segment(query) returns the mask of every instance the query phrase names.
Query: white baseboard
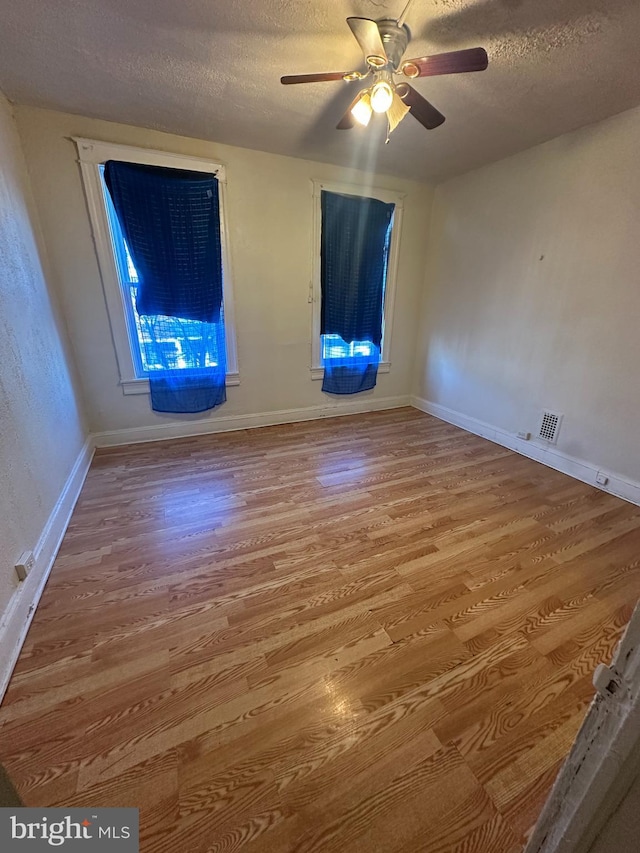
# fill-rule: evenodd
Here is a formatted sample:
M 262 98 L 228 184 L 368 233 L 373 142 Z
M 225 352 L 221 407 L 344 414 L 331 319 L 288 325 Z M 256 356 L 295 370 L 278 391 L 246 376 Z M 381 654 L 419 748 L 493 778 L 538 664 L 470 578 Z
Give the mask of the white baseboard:
M 107 447 L 238 430 L 268 426 L 396 408 L 410 405 L 410 396 L 395 396 L 334 403 L 307 407 L 244 415 L 223 416 L 191 421 L 172 421 L 165 424 L 100 432 L 93 435 L 93 440 L 96 447 Z
M 24 582 L 17 587 L 0 624 L 0 648 L 2 652 L 0 667 L 0 703 L 4 695 L 36 608 L 43 591 L 93 457 L 94 445 L 90 436 L 85 443 L 40 536 L 34 551 L 35 564 Z
M 501 429 L 469 416 L 419 397 L 411 396 L 412 406 L 439 419 L 455 425 L 559 471 L 597 488 L 640 506 L 640 483 L 627 480 L 617 475 L 604 471 L 608 478 L 607 486 L 596 484 L 596 474 L 604 469 L 586 461 L 578 459 L 560 451 L 557 447 L 544 445 L 531 440 L 523 440 Z

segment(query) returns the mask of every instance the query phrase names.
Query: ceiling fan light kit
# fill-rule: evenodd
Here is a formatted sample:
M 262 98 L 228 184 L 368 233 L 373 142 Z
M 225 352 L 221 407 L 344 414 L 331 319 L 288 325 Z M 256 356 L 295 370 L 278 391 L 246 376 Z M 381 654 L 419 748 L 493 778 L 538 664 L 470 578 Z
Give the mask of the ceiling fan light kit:
M 351 82 L 373 76 L 373 82 L 359 92 L 338 124 L 337 129 L 350 129 L 357 124 L 368 126 L 373 113 L 386 113 L 389 135 L 409 112 L 427 129 L 434 129 L 445 121 L 445 117 L 415 89 L 405 79 L 486 70 L 488 63 L 487 52 L 481 47 L 404 60 L 403 56 L 411 39 L 410 32 L 404 21 L 409 6 L 409 2 L 399 20 L 386 18 L 375 21 L 367 18 L 349 17 L 347 23 L 360 46 L 367 66 L 366 71 L 333 72 L 283 76 L 280 81 L 285 85 L 340 80 Z M 402 75 L 403 80 L 395 82 L 394 77 Z

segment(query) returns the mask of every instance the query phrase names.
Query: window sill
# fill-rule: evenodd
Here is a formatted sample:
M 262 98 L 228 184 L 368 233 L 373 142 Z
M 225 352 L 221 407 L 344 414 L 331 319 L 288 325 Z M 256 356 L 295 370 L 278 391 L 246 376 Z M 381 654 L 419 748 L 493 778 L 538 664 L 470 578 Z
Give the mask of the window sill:
M 310 369 L 311 375 L 311 380 L 324 380 L 324 367 L 315 367 Z M 380 362 L 378 366 L 378 373 L 381 374 L 390 373 L 391 362 Z
M 124 395 L 150 394 L 149 380 L 145 378 L 137 378 L 132 380 L 121 380 L 120 383 Z M 240 378 L 239 373 L 227 373 L 226 378 L 226 386 L 236 386 L 240 385 Z

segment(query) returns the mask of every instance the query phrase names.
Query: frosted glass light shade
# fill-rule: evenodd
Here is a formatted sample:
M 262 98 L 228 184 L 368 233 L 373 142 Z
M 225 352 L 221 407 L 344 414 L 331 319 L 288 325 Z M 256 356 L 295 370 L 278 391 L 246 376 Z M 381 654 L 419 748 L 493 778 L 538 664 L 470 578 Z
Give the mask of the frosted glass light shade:
M 368 126 L 372 113 L 372 108 L 370 95 L 367 89 L 362 94 L 360 98 L 350 111 L 355 120 L 364 126 Z
M 393 91 L 389 83 L 383 80 L 376 83 L 371 90 L 371 106 L 374 111 L 380 113 L 386 112 L 391 105 L 393 100 Z

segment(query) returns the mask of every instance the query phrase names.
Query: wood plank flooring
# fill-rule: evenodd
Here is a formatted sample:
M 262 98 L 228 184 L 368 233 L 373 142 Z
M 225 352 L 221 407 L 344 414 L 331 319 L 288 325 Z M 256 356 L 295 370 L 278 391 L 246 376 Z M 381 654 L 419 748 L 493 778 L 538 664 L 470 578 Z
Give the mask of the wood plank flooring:
M 640 593 L 640 509 L 414 410 L 395 411 L 98 451 L 0 711 L 0 754 L 28 806 L 140 806 L 143 853 L 257 852 L 512 853 L 520 851 L 592 699 L 591 673 L 599 662 L 609 660 Z

